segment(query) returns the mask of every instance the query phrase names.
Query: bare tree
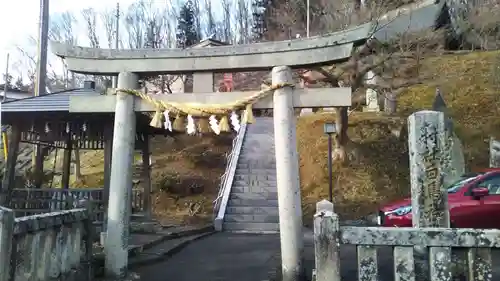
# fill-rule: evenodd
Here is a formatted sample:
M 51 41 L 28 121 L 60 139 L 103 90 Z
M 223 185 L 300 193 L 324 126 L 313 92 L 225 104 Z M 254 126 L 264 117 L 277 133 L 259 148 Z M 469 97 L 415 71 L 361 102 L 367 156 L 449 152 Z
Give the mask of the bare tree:
M 99 38 L 97 34 L 98 27 L 97 14 L 94 9 L 90 8 L 82 10 L 82 16 L 85 22 L 87 29 L 87 37 L 92 48 L 100 48 L 100 43 Z
M 247 8 L 245 0 L 238 0 L 236 4 L 236 13 L 237 31 L 233 33 L 235 33 L 235 37 L 237 37 L 238 38 L 234 41 L 238 43 L 238 44 L 242 44 L 247 43 L 248 35 L 248 17 Z
M 461 34 L 464 42 L 460 42 L 461 47 L 468 47 L 473 49 L 496 50 L 500 48 L 500 2 L 497 0 L 484 0 L 479 4 L 475 1 L 467 2 L 465 11 L 455 11 L 455 13 L 463 12 L 464 13 L 451 15 L 455 17 L 454 21 L 456 28 Z
M 28 84 L 30 89 L 34 88 L 35 79 L 37 63 L 36 58 L 36 52 L 37 40 L 32 36 L 28 36 L 27 41 L 23 46 L 17 45 L 16 48 L 20 55 L 19 61 L 14 64 L 14 67 L 20 72 L 22 76 L 26 75 L 28 79 Z
M 116 34 L 116 9 L 107 9 L 100 14 L 101 21 L 103 25 L 106 36 L 108 48 L 112 49 L 116 47 L 114 45 L 115 39 L 118 34 Z
M 73 13 L 67 12 L 66 12 L 52 16 L 49 28 L 49 39 L 55 41 L 63 42 L 69 45 L 77 45 L 77 40 L 76 33 L 74 28 L 77 23 L 76 18 Z M 64 87 L 66 88 L 70 87 L 74 88 L 76 84 L 76 77 L 74 73 L 69 73 L 69 72 L 63 59 L 61 59 L 63 66 L 63 75 Z
M 129 6 L 126 10 L 124 24 L 126 43 L 130 49 L 143 48 L 163 48 L 175 46 L 176 10 L 177 7 L 170 2 L 164 8 L 159 8 L 154 5 L 154 1 L 149 1 L 141 0 Z M 153 92 L 164 93 L 166 92 L 171 93 L 171 84 L 180 77 L 176 75 L 156 75 L 158 76 L 145 77 L 143 86 Z
M 127 32 L 128 36 L 128 44 L 130 49 L 142 48 L 144 45 L 145 28 L 144 1 L 140 1 L 129 6 L 126 12 L 125 19 L 126 25 L 125 23 L 125 28 Z
M 394 99 L 402 92 L 413 85 L 422 83 L 426 78 L 420 72 L 421 60 L 431 44 L 435 51 L 435 37 L 440 38 L 440 33 L 426 30 L 418 34 L 404 33 L 391 42 L 379 42 L 374 39 L 367 40 L 365 44 L 355 49 L 347 62 L 328 67 L 316 68 L 312 71 L 307 71 L 301 75 L 305 81 L 312 84 L 325 83 L 335 87 L 351 87 L 353 94 L 352 104 L 355 109 L 364 103 L 366 99 L 366 89 L 372 89 L 378 94 Z M 349 112 L 347 107 L 338 107 L 336 111 L 336 120 L 338 131 L 333 155 L 334 159 L 343 162 L 350 158 L 346 148 L 349 142 L 347 132 Z M 370 83 L 366 77 L 369 72 L 375 73 L 377 79 L 376 83 Z M 376 30 L 384 27 L 380 26 Z
M 216 24 L 212 9 L 212 5 L 211 0 L 205 0 L 204 6 L 206 13 L 206 17 L 207 19 L 205 25 L 205 34 L 208 36 L 216 35 Z
M 232 34 L 231 25 L 231 10 L 232 12 L 231 5 L 231 0 L 221 0 L 222 10 L 223 15 L 222 20 L 222 22 L 223 40 L 227 42 L 232 43 L 232 38 L 233 38 Z
M 28 36 L 27 41 L 23 46 L 17 44 L 16 48 L 20 55 L 20 59 L 14 63 L 14 69 L 18 72 L 20 76 L 27 76 L 29 82 L 27 84 L 30 90 L 33 90 L 36 76 L 36 70 L 37 62 L 36 58 L 37 40 L 32 36 Z M 52 89 L 59 89 L 64 87 L 64 77 L 62 77 L 54 66 L 49 59 L 47 66 L 47 73 L 46 82 L 47 88 Z

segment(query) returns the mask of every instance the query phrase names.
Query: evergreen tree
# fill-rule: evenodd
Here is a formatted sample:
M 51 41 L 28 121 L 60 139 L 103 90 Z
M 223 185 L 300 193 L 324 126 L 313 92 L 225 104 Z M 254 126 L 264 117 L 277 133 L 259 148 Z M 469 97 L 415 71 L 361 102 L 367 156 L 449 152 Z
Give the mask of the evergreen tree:
M 195 44 L 200 40 L 200 35 L 197 31 L 196 24 L 195 13 L 193 4 L 191 0 L 187 0 L 187 2 L 181 7 L 178 19 L 177 34 L 176 33 L 177 43 L 177 48 L 186 48 Z

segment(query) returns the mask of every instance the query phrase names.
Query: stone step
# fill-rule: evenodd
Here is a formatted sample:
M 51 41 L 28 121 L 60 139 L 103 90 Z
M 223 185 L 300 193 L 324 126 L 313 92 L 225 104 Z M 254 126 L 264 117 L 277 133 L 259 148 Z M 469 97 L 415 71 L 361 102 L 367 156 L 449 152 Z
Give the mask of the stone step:
M 277 186 L 275 185 L 257 185 L 259 184 L 253 185 L 247 185 L 243 182 L 239 181 L 237 182 L 233 182 L 233 185 L 231 189 L 231 192 L 238 193 L 262 193 L 277 192 Z
M 261 200 L 259 199 L 268 200 L 277 200 L 278 196 L 277 192 L 272 192 L 256 193 L 258 192 L 252 193 L 239 193 L 231 192 L 229 199 L 230 200 L 236 199 L 251 200 Z
M 266 223 L 279 223 L 279 217 L 278 215 L 256 214 L 226 214 L 224 217 L 224 221 L 227 222 L 237 222 Z
M 265 182 L 266 181 L 276 182 L 277 178 L 275 173 L 273 174 L 266 174 L 262 175 L 258 174 L 238 174 L 236 173 L 234 177 L 234 180 L 237 181 L 243 181 L 247 182 L 256 181 L 261 181 Z
M 274 160 L 274 159 L 271 161 L 242 161 L 240 158 L 237 164 L 237 169 L 247 169 L 251 168 L 258 169 L 269 169 L 276 170 L 276 163 Z
M 242 148 L 243 153 L 239 155 L 239 159 L 238 159 L 240 163 L 246 163 L 258 167 L 258 165 L 264 162 L 267 165 L 272 164 L 275 166 L 276 161 L 275 160 L 275 156 L 274 151 L 268 152 L 263 153 L 265 154 L 252 153 L 254 152 L 247 151 L 246 152 L 244 148 Z
M 278 207 L 278 200 L 268 199 L 243 199 L 239 198 L 239 199 L 234 198 L 230 198 L 228 202 L 228 207 Z
M 240 174 L 245 175 L 243 174 L 254 175 L 276 175 L 276 169 L 262 168 L 258 167 L 240 168 L 237 167 L 235 171 L 236 174 Z
M 235 231 L 256 232 L 256 233 L 263 232 L 279 232 L 279 224 L 277 223 L 250 223 L 244 222 L 246 223 L 234 222 L 224 222 L 223 227 L 224 231 Z
M 243 206 L 235 206 L 233 207 L 227 207 L 226 210 L 226 216 L 229 214 L 241 214 L 262 215 L 274 215 L 278 216 L 279 212 L 278 206 L 274 207 L 257 207 L 251 206 L 253 207 Z
M 245 187 L 249 186 L 253 186 L 272 187 L 276 187 L 277 185 L 277 181 L 275 180 L 244 180 L 238 179 L 240 180 L 233 179 L 233 186 Z

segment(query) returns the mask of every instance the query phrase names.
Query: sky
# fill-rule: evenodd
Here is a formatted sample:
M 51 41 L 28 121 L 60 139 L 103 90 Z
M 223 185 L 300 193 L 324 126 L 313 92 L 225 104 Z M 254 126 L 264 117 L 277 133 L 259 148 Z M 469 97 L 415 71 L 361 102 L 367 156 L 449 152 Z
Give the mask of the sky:
M 2 16 L 0 16 L 0 73 L 5 73 L 7 52 L 10 54 L 10 63 L 11 73 L 14 72 L 15 64 L 19 61 L 21 56 L 16 47 L 29 45 L 29 36 L 38 37 L 38 31 L 40 7 L 40 0 L 17 0 L 7 1 L 0 1 L 0 11 L 2 11 Z M 49 0 L 49 10 L 50 14 L 61 13 L 67 11 L 78 13 L 83 9 L 91 7 L 99 11 L 116 7 L 117 0 Z M 120 5 L 125 7 L 131 4 L 134 0 L 119 0 Z M 3 74 L 1 80 L 3 80 Z
M 26 51 L 30 57 L 35 57 L 39 30 L 40 10 L 40 0 L 0 0 L 0 11 L 4 12 L 0 18 L 0 68 L 0 82 L 2 84 L 7 63 L 7 54 L 9 54 L 9 72 L 16 80 L 20 75 L 27 83 L 27 69 L 35 69 L 29 65 L 34 65 L 27 56 L 23 56 L 19 49 Z M 122 17 L 130 5 L 140 0 L 49 0 L 49 13 L 51 18 L 49 21 L 56 19 L 60 19 L 60 15 L 65 12 L 69 12 L 75 16 L 78 23 L 74 28 L 77 37 L 77 45 L 84 46 L 89 46 L 87 29 L 83 20 L 81 11 L 88 8 L 93 8 L 98 15 L 105 11 L 114 11 L 119 2 Z M 164 8 L 174 6 L 179 7 L 184 0 L 144 0 L 146 4 L 151 5 L 156 11 L 160 11 Z M 60 74 L 63 73 L 63 65 L 60 59 L 51 54 L 49 44 L 48 57 L 48 72 Z M 98 20 L 98 25 L 102 27 L 97 31 L 102 45 L 108 45 L 101 41 L 106 38 L 105 34 L 105 30 L 99 17 Z M 213 13 L 216 17 L 221 16 L 221 9 L 214 7 Z M 122 21 L 120 28 L 120 37 L 124 36 L 121 32 L 125 32 Z M 216 0 L 210 0 L 213 5 L 220 5 L 220 1 Z M 206 2 L 204 0 L 200 0 L 201 4 Z

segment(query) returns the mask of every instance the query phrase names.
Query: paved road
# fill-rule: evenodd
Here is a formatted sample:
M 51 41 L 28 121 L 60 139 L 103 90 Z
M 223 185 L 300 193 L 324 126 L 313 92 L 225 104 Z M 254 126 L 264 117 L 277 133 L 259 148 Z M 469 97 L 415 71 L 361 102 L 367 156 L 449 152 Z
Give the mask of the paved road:
M 140 274 L 141 280 L 154 281 L 163 281 L 167 280 L 184 281 L 198 280 L 209 281 L 264 281 L 275 275 L 276 269 L 280 263 L 280 253 L 279 236 L 275 234 L 269 235 L 227 233 L 217 233 L 192 243 L 171 258 L 159 263 L 133 270 Z M 342 280 L 357 280 L 357 255 L 355 246 L 347 245 L 341 245 L 341 270 Z M 394 281 L 392 247 L 380 247 L 378 251 L 379 281 Z M 309 281 L 314 264 L 314 249 L 311 231 L 306 231 L 304 239 L 305 245 L 305 268 Z M 495 263 L 494 270 L 494 276 L 500 276 L 500 267 Z M 500 260 L 499 252 L 493 253 L 494 263 Z
M 234 280 L 243 281 L 260 281 L 269 280 L 270 276 L 274 276 L 280 261 L 280 247 L 278 234 L 268 235 L 226 233 L 224 232 L 215 234 L 194 242 L 172 257 L 160 263 L 142 267 L 134 270 L 140 274 L 141 280 L 156 281 L 172 280 L 181 281 L 201 280 L 206 281 L 230 281 Z M 356 262 L 357 260 L 355 246 L 343 246 L 341 250 L 342 264 L 342 274 L 345 280 L 356 280 L 357 272 Z M 309 230 L 305 235 L 305 266 L 308 279 L 310 280 L 310 275 L 314 266 L 314 249 L 312 241 L 312 234 Z M 392 268 L 381 266 L 381 273 L 392 274 Z M 380 258 L 390 256 L 385 250 L 380 253 Z M 392 279 L 381 279 L 382 281 L 393 280 Z M 382 265 L 388 263 L 384 261 Z
M 163 262 L 149 266 L 133 269 L 140 274 L 141 280 L 154 281 L 163 281 L 167 280 L 184 281 L 200 280 L 207 281 L 227 281 L 231 280 L 246 281 L 259 281 L 268 280 L 271 271 L 274 271 L 277 265 L 276 253 L 279 253 L 279 239 L 278 235 L 264 235 L 223 233 L 214 234 L 194 242 L 189 245 L 177 254 Z

